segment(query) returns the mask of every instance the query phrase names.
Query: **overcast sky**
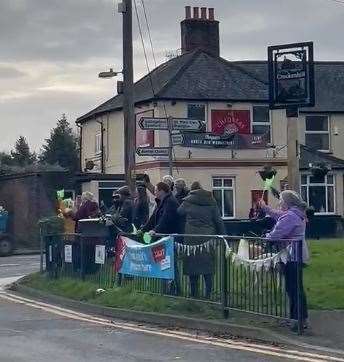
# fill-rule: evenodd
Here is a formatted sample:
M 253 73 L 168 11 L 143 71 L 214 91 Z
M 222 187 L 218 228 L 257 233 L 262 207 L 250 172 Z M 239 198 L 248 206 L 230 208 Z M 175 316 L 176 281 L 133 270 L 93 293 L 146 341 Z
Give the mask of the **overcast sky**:
M 121 71 L 121 36 L 122 16 L 114 11 L 117 1 L 107 0 L 0 0 L 0 150 L 9 150 L 20 135 L 26 136 L 32 148 L 37 151 L 63 112 L 74 125 L 75 119 L 114 95 L 115 80 L 104 80 L 96 78 L 98 73 L 111 67 Z M 184 17 L 184 5 L 214 7 L 216 19 L 220 21 L 221 55 L 228 60 L 249 59 L 266 59 L 266 46 L 297 41 L 315 41 L 315 60 L 344 60 L 343 34 L 344 4 L 333 0 L 145 0 L 149 18 L 154 46 L 158 63 L 165 61 L 166 51 L 180 48 L 180 22 Z M 146 71 L 141 45 L 137 33 L 137 23 L 134 16 L 135 79 L 141 77 Z M 138 7 L 143 23 L 142 8 Z M 136 0 L 139 6 L 142 0 Z M 150 54 L 151 67 L 153 62 Z

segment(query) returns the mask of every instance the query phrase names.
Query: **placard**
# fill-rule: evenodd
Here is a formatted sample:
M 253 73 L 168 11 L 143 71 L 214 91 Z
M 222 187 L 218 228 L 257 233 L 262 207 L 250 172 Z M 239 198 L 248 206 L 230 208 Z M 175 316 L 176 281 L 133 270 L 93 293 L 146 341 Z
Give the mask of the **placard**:
M 105 264 L 105 245 L 96 245 L 95 248 L 95 264 Z
M 64 250 L 64 257 L 65 263 L 72 263 L 72 245 L 65 245 Z

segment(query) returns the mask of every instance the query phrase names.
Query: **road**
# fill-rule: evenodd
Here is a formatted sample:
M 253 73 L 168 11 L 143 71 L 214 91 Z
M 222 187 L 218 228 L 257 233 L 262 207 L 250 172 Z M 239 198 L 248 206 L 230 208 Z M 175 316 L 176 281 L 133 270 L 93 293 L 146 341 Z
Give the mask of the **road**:
M 203 335 L 197 335 L 192 332 L 173 331 L 131 323 L 126 323 L 87 315 L 55 306 L 34 301 L 17 295 L 5 290 L 0 290 L 0 362 L 37 362 L 54 360 L 54 362 L 77 362 L 90 361 L 94 362 L 113 361 L 195 361 L 199 362 L 220 361 L 284 361 L 288 360 L 317 361 L 324 361 L 328 359 L 319 359 L 317 354 L 306 355 L 302 352 L 292 351 L 275 347 L 240 341 L 222 340 Z M 0 259 L 0 285 L 9 278 L 22 275 L 39 269 L 39 256 L 14 256 L 8 258 Z

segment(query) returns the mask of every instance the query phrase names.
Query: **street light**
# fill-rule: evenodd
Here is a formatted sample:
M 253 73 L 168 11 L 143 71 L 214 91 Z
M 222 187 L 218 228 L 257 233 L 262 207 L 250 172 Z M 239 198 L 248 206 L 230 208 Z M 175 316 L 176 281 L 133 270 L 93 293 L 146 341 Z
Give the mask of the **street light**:
M 109 71 L 100 72 L 98 76 L 100 78 L 111 78 L 115 77 L 119 74 L 123 72 L 121 71 L 117 72 L 113 71 L 113 67 L 112 69 L 111 67 Z

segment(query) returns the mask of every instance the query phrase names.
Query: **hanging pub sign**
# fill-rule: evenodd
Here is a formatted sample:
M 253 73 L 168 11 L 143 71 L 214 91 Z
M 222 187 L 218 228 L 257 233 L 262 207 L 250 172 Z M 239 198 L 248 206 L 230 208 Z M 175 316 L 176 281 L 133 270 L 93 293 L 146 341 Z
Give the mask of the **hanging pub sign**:
M 293 106 L 299 107 L 314 106 L 315 101 L 314 86 L 314 72 L 313 45 L 312 41 L 303 43 L 297 43 L 273 46 L 268 47 L 269 88 L 269 100 L 271 109 L 286 108 Z
M 216 149 L 216 148 L 239 149 L 259 149 L 268 147 L 268 135 L 262 134 L 241 134 L 223 135 L 219 135 L 212 133 L 204 133 L 188 132 L 181 134 L 182 138 L 179 145 L 183 147 L 204 148 Z

